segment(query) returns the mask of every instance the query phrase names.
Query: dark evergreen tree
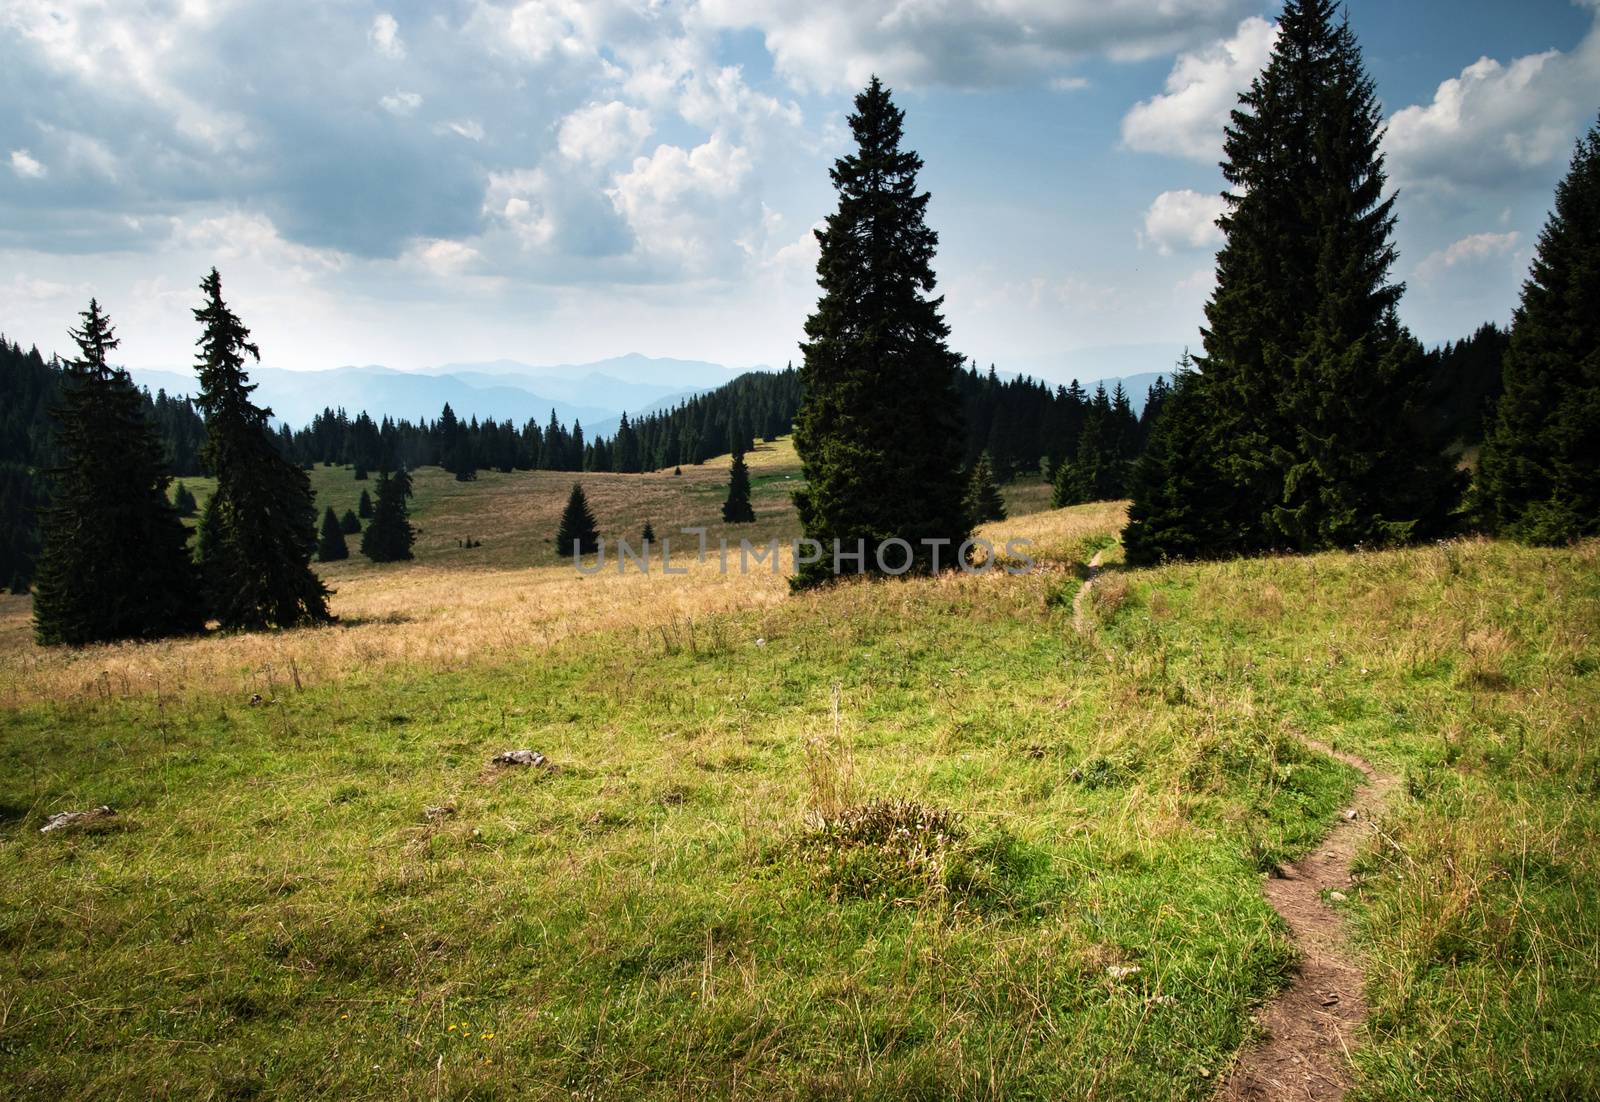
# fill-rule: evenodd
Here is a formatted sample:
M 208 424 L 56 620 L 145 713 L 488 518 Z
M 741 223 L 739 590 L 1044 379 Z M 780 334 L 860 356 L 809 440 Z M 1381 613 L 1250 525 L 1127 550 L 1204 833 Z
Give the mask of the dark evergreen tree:
M 641 534 L 641 540 L 645 543 L 653 543 L 656 539 L 652 524 L 647 521 L 644 525 Z
M 208 497 L 197 525 L 193 556 L 198 576 L 203 609 L 218 608 L 223 597 L 227 550 L 219 497 L 214 493 Z
M 371 519 L 362 535 L 360 550 L 364 556 L 375 562 L 389 562 L 413 559 L 412 547 L 415 539 L 415 531 L 409 521 L 407 500 L 410 489 L 410 481 L 403 469 L 394 475 L 380 470 L 376 484 L 377 498 Z
M 125 371 L 110 365 L 108 356 L 119 344 L 109 319 L 92 298 L 79 329 L 70 331 L 80 353 L 67 367 L 56 417 L 61 465 L 52 472 L 53 500 L 43 513 L 42 542 L 33 607 L 35 632 L 40 643 L 78 645 L 124 639 L 147 639 L 200 630 L 204 625 L 196 576 L 187 552 L 187 532 L 167 498 L 169 482 L 161 440 L 145 414 L 144 401 Z
M 1330 0 L 1287 0 L 1270 64 L 1242 96 L 1226 133 L 1224 175 L 1232 189 L 1220 224 L 1226 235 L 1204 333 L 1205 353 L 1189 399 L 1201 407 L 1189 423 L 1200 430 L 1191 440 L 1167 442 L 1184 453 L 1167 460 L 1210 505 L 1183 513 L 1214 527 L 1185 533 L 1170 547 L 1148 546 L 1149 554 L 1219 555 L 1292 547 L 1303 549 L 1393 543 L 1444 530 L 1460 486 L 1449 461 L 1418 431 L 1425 364 L 1419 345 L 1395 320 L 1402 286 L 1386 282 L 1394 259 L 1392 199 L 1385 199 L 1380 110 L 1353 34 Z M 1177 518 L 1154 515 L 1155 500 L 1137 502 L 1148 540 L 1177 534 Z
M 249 341 L 249 331 L 222 299 L 220 276 L 214 267 L 200 286 L 206 299 L 193 313 L 203 327 L 197 371 L 201 388 L 197 404 L 205 415 L 208 435 L 204 458 L 218 481 L 215 492 L 224 552 L 215 565 L 214 612 L 223 627 L 249 630 L 330 621 L 326 588 L 309 565 L 316 545 L 314 498 L 306 474 L 280 454 L 278 441 L 268 422 L 272 411 L 254 405 L 245 365 L 247 356 L 259 360 L 259 349 Z
M 365 465 L 358 463 L 354 467 L 354 480 L 359 481 L 365 481 L 369 479 L 369 474 Z
M 348 559 L 349 553 L 344 531 L 333 508 L 328 506 L 323 516 L 318 544 L 317 559 L 323 563 Z
M 198 504 L 192 492 L 180 480 L 173 489 L 173 506 L 180 518 L 194 517 L 198 511 Z
M 1209 408 L 1199 393 L 1199 377 L 1189 370 L 1187 355 L 1174 378 L 1146 447 L 1130 473 L 1129 522 L 1122 536 L 1126 557 L 1133 564 L 1150 564 L 1169 559 L 1193 559 L 1217 555 L 1216 535 L 1230 530 L 1224 503 L 1212 495 L 1203 473 L 1191 466 L 1192 445 L 1196 437 L 1208 431 Z
M 1100 385 L 1088 406 L 1073 457 L 1057 468 L 1052 503 L 1057 508 L 1094 501 L 1117 500 L 1126 494 L 1131 455 L 1135 449 L 1138 427 L 1129 403 L 1119 382 L 1113 399 Z
M 961 472 L 963 422 L 956 388 L 961 359 L 950 351 L 932 266 L 938 237 L 924 222 L 929 195 L 916 190 L 921 157 L 901 147 L 903 115 L 876 76 L 857 98 L 850 123 L 857 148 L 837 161 L 830 172 L 840 203 L 819 234 L 821 299 L 807 322 L 802 379 L 805 394 L 793 433 L 807 486 L 794 496 L 806 537 L 854 552 L 858 539 L 866 544 L 866 570 L 876 569 L 876 549 L 888 539 L 901 538 L 913 547 L 919 564 L 927 566 L 933 553 L 923 540 L 945 540 L 958 547 L 969 534 Z M 792 583 L 797 587 L 820 584 L 834 575 L 831 554 L 801 569 Z
M 1509 349 L 1510 331 L 1491 322 L 1482 325 L 1470 336 L 1430 351 L 1427 355 L 1429 381 L 1425 393 L 1424 432 L 1446 445 L 1458 445 L 1463 448 L 1484 442 L 1488 426 L 1493 421 L 1502 388 L 1503 361 Z
M 1006 519 L 1007 514 L 999 486 L 995 480 L 989 454 L 985 451 L 980 456 L 973 468 L 968 483 L 965 504 L 970 522 L 975 525 Z
M 340 519 L 341 530 L 347 535 L 359 534 L 362 529 L 361 523 L 354 510 L 346 510 Z
M 373 514 L 373 504 L 370 496 L 367 490 L 363 488 L 358 502 L 357 513 L 358 517 L 362 519 L 370 519 Z
M 742 451 L 737 451 L 733 454 L 730 470 L 730 479 L 728 495 L 722 507 L 723 522 L 733 524 L 754 522 L 756 518 L 750 499 L 750 481 L 748 469 Z
M 1532 543 L 1559 544 L 1600 534 L 1600 127 L 1597 123 L 1578 143 L 1567 175 L 1557 187 L 1554 208 L 1541 232 L 1533 264 L 1512 323 L 1510 347 L 1504 366 L 1503 390 L 1482 455 L 1475 496 L 1477 510 L 1489 530 Z
M 593 553 L 599 550 L 599 537 L 595 519 L 580 484 L 574 483 L 556 533 L 556 544 L 558 556 Z

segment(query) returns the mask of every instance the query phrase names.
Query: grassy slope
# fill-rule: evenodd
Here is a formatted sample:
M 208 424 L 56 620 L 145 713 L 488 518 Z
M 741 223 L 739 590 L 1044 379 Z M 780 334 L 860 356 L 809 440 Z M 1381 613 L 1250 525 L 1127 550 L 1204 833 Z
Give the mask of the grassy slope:
M 1074 572 L 865 585 L 789 600 L 775 578 L 582 579 L 565 566 L 521 567 L 571 476 L 492 476 L 465 490 L 421 472 L 419 563 L 399 569 L 340 563 L 336 604 L 356 623 L 262 642 L 224 639 L 60 657 L 18 643 L 15 607 L 0 634 L 10 688 L 0 751 L 0 1079 L 25 1094 L 383 1096 L 1205 1097 L 1291 956 L 1259 894 L 1259 869 L 1315 840 L 1353 782 L 1347 770 L 1299 748 L 1309 733 L 1404 771 L 1409 784 L 1351 906 L 1372 956 L 1373 1031 L 1361 1061 L 1365 1097 L 1547 1097 L 1595 1091 L 1597 1014 L 1595 677 L 1600 596 L 1595 546 L 1554 553 L 1477 542 L 1365 556 L 1324 556 L 1104 575 L 1090 639 L 1071 631 Z M 864 890 L 796 841 L 815 807 L 878 796 L 912 797 L 965 813 L 961 869 L 908 877 L 892 867 Z M 1021 487 L 1001 534 L 1035 534 L 1057 562 L 1081 562 L 1117 525 L 1113 508 L 1024 515 L 1042 491 Z M 675 524 L 714 517 L 719 466 L 676 480 L 645 508 Z M 42 813 L 103 802 L 119 807 L 118 829 L 74 837 L 38 836 Z M 527 744 L 561 763 L 555 776 L 485 771 L 490 753 Z M 767 454 L 764 533 L 792 532 L 782 498 L 787 452 Z M 602 529 L 633 528 L 624 482 L 600 496 Z M 466 571 L 448 533 L 470 524 L 490 561 Z M 282 670 L 286 654 L 305 675 L 297 693 Z M 447 803 L 455 815 L 428 821 L 422 807 Z M 493 612 L 461 619 L 455 601 Z M 274 703 L 247 707 L 252 686 Z

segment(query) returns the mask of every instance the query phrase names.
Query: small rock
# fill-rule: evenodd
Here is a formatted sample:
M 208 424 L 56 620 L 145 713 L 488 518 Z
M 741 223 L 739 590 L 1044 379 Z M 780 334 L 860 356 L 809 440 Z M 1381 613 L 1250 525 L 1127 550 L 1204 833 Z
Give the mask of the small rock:
M 533 766 L 545 768 L 550 768 L 550 764 L 547 758 L 540 752 L 528 749 L 520 749 L 505 751 L 496 755 L 491 759 L 491 763 L 500 766 Z
M 1342 903 L 1347 900 L 1347 896 L 1339 891 L 1335 890 L 1328 893 L 1328 899 L 1334 903 Z
M 1198 1074 L 1203 1078 L 1209 1078 L 1212 1074 L 1210 1069 L 1205 1067 L 1198 1068 Z
M 758 637 L 755 641 L 755 645 L 758 647 L 764 647 L 766 644 L 766 640 L 762 637 Z
M 1358 817 L 1357 809 L 1351 808 L 1344 811 L 1343 816 L 1346 821 L 1355 821 Z
M 436 806 L 428 806 L 424 808 L 424 814 L 427 819 L 432 820 L 454 815 L 456 812 L 456 807 L 452 804 Z
M 1141 972 L 1140 966 L 1134 965 L 1111 965 L 1106 968 L 1106 972 L 1112 979 L 1123 979 Z
M 73 811 L 61 812 L 50 816 L 40 829 L 40 833 L 48 833 L 81 826 L 115 816 L 115 811 L 108 806 L 102 805 L 87 811 Z

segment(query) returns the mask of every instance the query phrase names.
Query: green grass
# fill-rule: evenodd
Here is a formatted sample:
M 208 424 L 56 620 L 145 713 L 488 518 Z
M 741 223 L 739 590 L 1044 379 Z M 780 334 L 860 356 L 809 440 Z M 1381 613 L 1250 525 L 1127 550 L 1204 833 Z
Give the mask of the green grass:
M 1472 543 L 1396 552 L 1105 573 L 1085 637 L 1070 625 L 1075 573 L 857 585 L 697 621 L 692 634 L 641 624 L 449 669 L 377 666 L 251 707 L 245 696 L 80 696 L 0 712 L 0 1075 L 20 1097 L 1207 1098 L 1251 1028 L 1251 1013 L 1292 967 L 1292 951 L 1259 890 L 1263 868 L 1314 845 L 1353 788 L 1353 771 L 1302 748 L 1306 735 L 1361 753 L 1408 778 L 1349 906 L 1367 954 L 1374 1017 L 1358 1062 L 1361 1098 L 1548 1098 L 1595 1093 L 1600 935 L 1595 862 L 1600 581 L 1595 546 L 1549 552 Z M 926 851 L 837 840 L 816 818 L 874 799 L 910 799 L 960 815 L 960 837 Z M 39 835 L 45 813 L 105 802 L 120 814 L 96 834 Z M 488 480 L 463 492 L 418 480 L 423 525 L 472 500 L 505 502 Z M 556 772 L 489 770 L 491 753 L 527 745 L 551 756 Z M 1081 537 L 1065 557 L 1079 564 L 1102 539 Z M 500 493 L 556 492 L 527 480 Z M 662 492 L 706 495 L 695 479 Z

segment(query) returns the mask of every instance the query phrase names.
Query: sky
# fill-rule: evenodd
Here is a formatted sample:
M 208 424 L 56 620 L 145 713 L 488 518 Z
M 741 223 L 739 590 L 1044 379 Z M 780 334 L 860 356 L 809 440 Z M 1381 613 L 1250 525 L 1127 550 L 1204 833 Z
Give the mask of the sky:
M 402 369 L 505 358 L 537 364 L 589 361 L 632 351 L 743 366 L 793 361 L 816 295 L 814 227 L 835 205 L 827 168 L 846 149 L 852 95 L 877 72 L 906 112 L 907 143 L 922 155 L 952 348 L 984 364 L 1056 378 L 1096 355 L 1129 367 L 1147 349 L 1197 345 L 1219 236 L 1221 134 L 1230 107 L 1269 56 L 1279 4 L 1238 0 L 436 0 L 430 3 L 345 0 L 0 0 L 0 332 L 46 351 L 69 348 L 65 331 L 93 294 L 115 319 L 129 366 L 181 368 L 192 363 L 199 281 L 213 263 L 271 366 L 308 369 L 376 363 Z M 1389 184 L 1396 193 L 1402 318 L 1426 344 L 1450 340 L 1509 315 L 1573 143 L 1600 113 L 1600 0 L 1350 0 L 1347 10 L 1384 107 Z

